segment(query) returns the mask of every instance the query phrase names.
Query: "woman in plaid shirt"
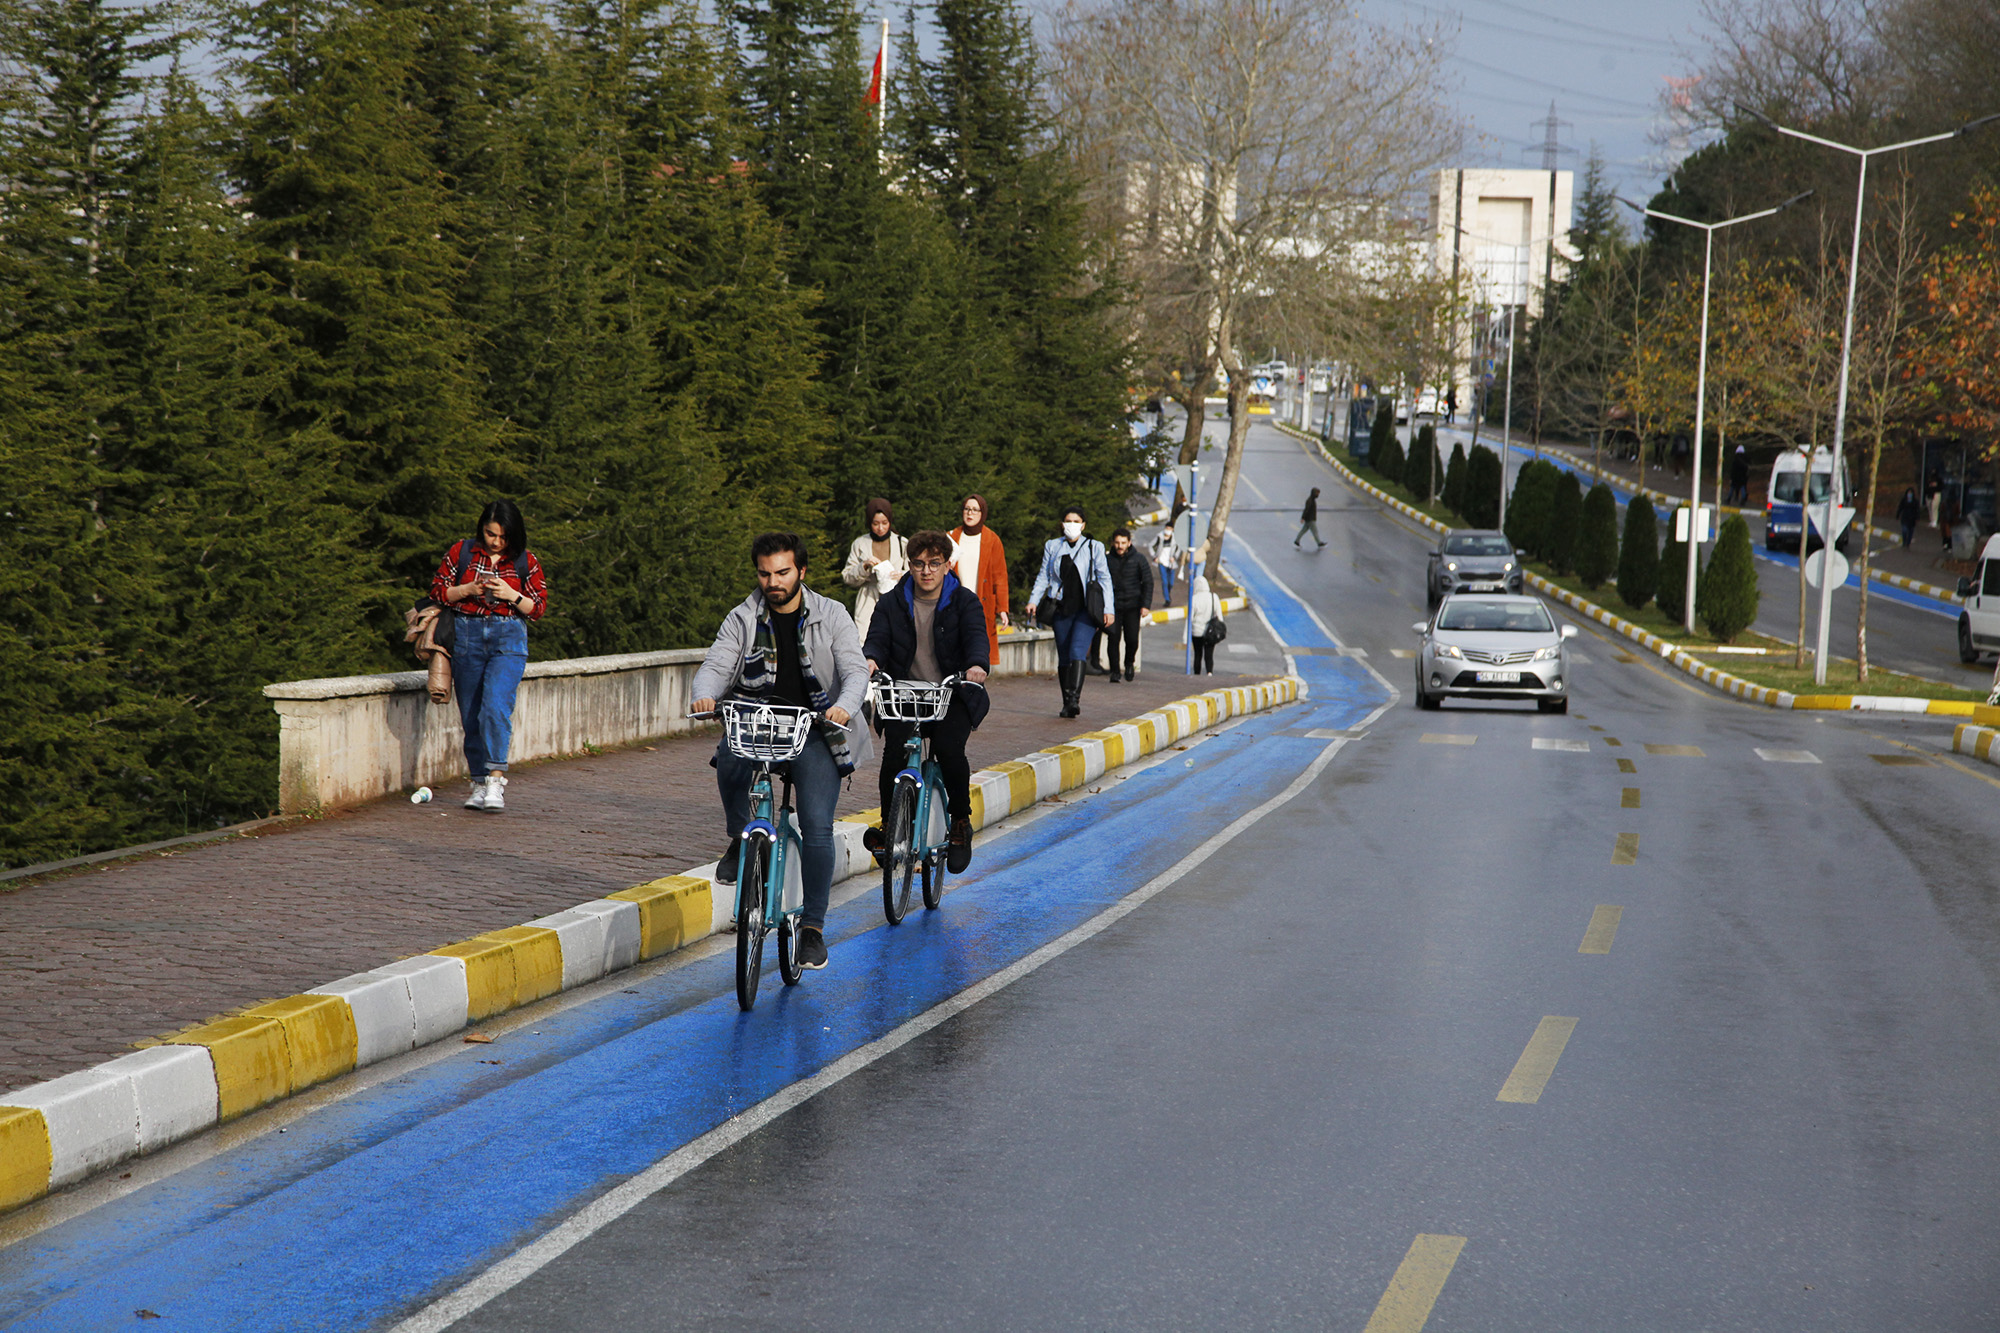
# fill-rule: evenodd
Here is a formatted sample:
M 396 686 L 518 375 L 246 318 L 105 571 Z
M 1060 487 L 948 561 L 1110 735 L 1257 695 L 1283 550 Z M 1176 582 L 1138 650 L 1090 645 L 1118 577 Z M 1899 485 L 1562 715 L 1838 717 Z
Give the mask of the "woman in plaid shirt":
M 464 734 L 464 751 L 473 786 L 467 809 L 494 811 L 504 810 L 505 774 L 515 699 L 527 662 L 527 621 L 540 620 L 548 607 L 545 574 L 539 561 L 527 550 L 524 519 L 511 500 L 489 502 L 480 515 L 477 536 L 453 544 L 434 576 L 430 595 L 455 613 L 452 669 Z

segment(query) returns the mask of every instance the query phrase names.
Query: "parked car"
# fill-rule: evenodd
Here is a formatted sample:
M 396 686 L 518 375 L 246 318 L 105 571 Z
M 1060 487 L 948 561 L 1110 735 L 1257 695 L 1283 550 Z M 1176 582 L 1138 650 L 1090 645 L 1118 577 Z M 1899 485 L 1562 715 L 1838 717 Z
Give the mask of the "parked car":
M 1504 533 L 1493 530 L 1454 529 L 1445 533 L 1434 551 L 1429 554 L 1426 577 L 1427 607 L 1433 611 L 1444 598 L 1458 592 L 1521 594 L 1525 589 L 1521 560 Z
M 1557 626 L 1545 605 L 1533 596 L 1457 595 L 1445 598 L 1430 621 L 1412 626 L 1423 637 L 1416 658 L 1416 703 L 1420 709 L 1437 710 L 1446 698 L 1534 700 L 1542 712 L 1567 713 L 1570 681 L 1566 642 L 1576 634 L 1575 626 Z
M 1958 579 L 1957 591 L 1964 600 L 1957 627 L 1959 658 L 1966 664 L 1976 663 L 1985 652 L 2000 652 L 2000 534 L 1987 538 L 1981 550 L 1976 574 Z

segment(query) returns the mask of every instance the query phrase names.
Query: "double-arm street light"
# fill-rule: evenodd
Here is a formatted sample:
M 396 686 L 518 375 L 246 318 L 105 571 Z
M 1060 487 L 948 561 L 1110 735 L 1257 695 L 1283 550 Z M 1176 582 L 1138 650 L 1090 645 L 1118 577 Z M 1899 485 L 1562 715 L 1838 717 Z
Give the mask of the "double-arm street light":
M 1770 208 L 1714 223 L 1703 223 L 1636 204 L 1619 197 L 1621 203 L 1647 216 L 1702 230 L 1705 244 L 1701 318 L 1698 355 L 1698 376 L 1691 473 L 1691 495 L 1684 598 L 1684 628 L 1689 633 L 1694 632 L 1696 615 L 1696 593 L 1699 547 L 1700 486 L 1702 474 L 1702 453 L 1705 422 L 1705 384 L 1710 306 L 1710 284 L 1714 236 L 1717 231 L 1743 223 L 1771 216 L 1804 200 L 1813 192 L 1806 191 Z
M 1833 446 L 1834 467 L 1828 481 L 1841 475 L 1849 385 L 1849 373 L 1855 316 L 1857 284 L 1869 158 L 1955 138 L 2000 119 L 2000 113 L 1978 118 L 1949 131 L 1870 149 L 1863 149 L 1784 126 L 1752 108 L 1737 103 L 1737 109 L 1779 133 L 1855 156 L 1860 161 L 1849 272 Z M 1826 684 L 1833 579 L 1821 577 L 1815 663 L 1815 684 Z M 1821 532 L 1823 541 L 1830 549 L 1835 535 L 1832 531 L 1833 511 L 1839 498 L 1833 485 L 1829 484 Z M 1804 560 L 1811 525 L 1809 519 L 1802 521 L 1800 557 Z M 1865 543 L 1871 534 L 1863 533 Z

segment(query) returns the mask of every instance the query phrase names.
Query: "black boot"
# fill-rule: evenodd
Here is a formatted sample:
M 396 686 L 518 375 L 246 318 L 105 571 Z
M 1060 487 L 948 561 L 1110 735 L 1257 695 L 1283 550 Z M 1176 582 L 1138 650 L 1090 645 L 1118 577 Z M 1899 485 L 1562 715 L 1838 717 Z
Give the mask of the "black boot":
M 1072 689 L 1070 683 L 1072 662 L 1058 661 L 1058 684 L 1062 700 L 1062 704 L 1059 716 L 1067 718 L 1075 715 L 1071 710 Z
M 1080 713 L 1080 696 L 1084 678 L 1085 663 L 1081 661 L 1063 663 L 1061 669 L 1064 688 L 1064 707 L 1060 716 L 1068 718 L 1078 717 Z

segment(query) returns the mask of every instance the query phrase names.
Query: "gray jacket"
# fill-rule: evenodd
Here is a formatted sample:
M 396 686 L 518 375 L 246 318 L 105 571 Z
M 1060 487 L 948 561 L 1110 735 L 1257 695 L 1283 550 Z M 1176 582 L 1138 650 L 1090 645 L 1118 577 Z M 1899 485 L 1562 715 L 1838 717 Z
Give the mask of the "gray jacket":
M 867 666 L 852 619 L 842 605 L 809 589 L 804 590 L 802 630 L 816 676 L 837 705 L 851 714 L 847 742 L 850 757 L 858 767 L 873 755 L 869 728 L 859 719 L 867 688 Z M 761 591 L 754 591 L 727 614 L 693 681 L 692 698 L 721 700 L 729 696 L 741 679 L 744 663 L 754 644 L 757 624 L 766 603 Z

